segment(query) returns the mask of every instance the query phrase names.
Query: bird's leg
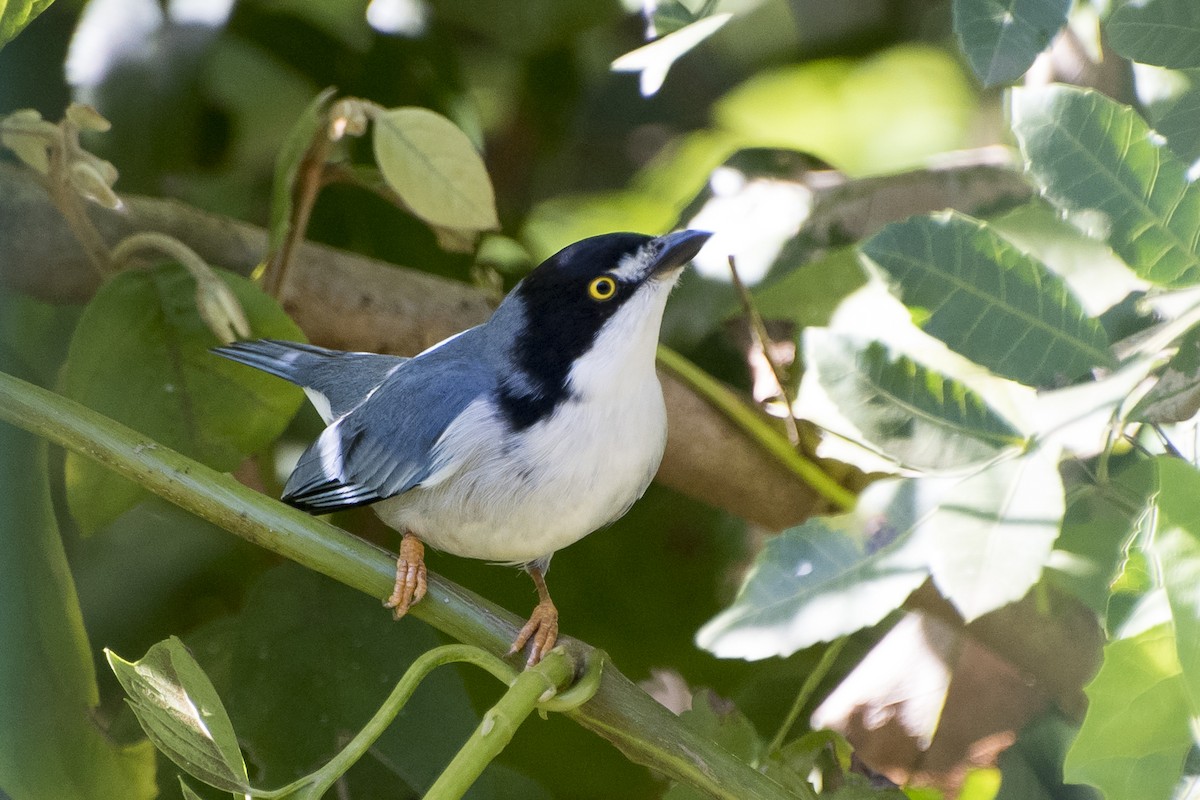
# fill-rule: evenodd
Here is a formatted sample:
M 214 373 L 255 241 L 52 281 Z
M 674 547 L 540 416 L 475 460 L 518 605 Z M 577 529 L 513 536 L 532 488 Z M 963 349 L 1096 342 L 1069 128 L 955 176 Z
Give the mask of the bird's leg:
M 526 569 L 533 580 L 539 595 L 539 601 L 528 621 L 521 630 L 509 650 L 509 656 L 521 650 L 532 637 L 532 645 L 526 666 L 532 666 L 538 663 L 546 653 L 554 647 L 558 633 L 558 612 L 549 594 L 545 581 L 543 568 L 529 564 Z
M 393 609 L 393 617 L 398 620 L 407 613 L 411 605 L 421 600 L 427 592 L 427 572 L 424 560 L 424 545 L 415 535 L 405 532 L 403 536 L 398 555 L 394 588 L 388 599 L 384 601 L 384 606 Z

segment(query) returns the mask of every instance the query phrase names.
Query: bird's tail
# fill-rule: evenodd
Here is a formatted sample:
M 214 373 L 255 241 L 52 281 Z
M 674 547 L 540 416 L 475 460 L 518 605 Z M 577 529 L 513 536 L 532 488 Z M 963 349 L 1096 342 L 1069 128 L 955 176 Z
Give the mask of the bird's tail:
M 344 354 L 340 352 L 302 343 L 265 339 L 237 342 L 229 345 L 213 348 L 212 352 L 239 363 L 253 367 L 301 386 L 305 386 L 314 370 L 319 365 Z

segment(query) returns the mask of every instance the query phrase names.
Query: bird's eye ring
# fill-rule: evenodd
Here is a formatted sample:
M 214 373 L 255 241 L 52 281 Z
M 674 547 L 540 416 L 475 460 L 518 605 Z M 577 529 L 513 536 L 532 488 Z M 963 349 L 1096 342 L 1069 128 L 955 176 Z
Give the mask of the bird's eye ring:
M 596 278 L 591 281 L 588 287 L 589 296 L 593 299 L 599 301 L 606 301 L 612 298 L 616 292 L 616 283 L 613 278 L 606 276 L 602 276 Z

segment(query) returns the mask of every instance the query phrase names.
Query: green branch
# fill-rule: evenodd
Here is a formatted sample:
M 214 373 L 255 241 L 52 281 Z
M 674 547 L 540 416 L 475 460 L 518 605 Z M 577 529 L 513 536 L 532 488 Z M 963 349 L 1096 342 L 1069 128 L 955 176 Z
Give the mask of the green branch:
M 790 442 L 767 423 L 757 412 L 723 384 L 700 369 L 687 359 L 664 345 L 659 345 L 657 353 L 657 361 L 676 375 L 721 412 L 782 465 L 811 487 L 831 504 L 841 511 L 848 511 L 856 505 L 856 495 L 842 486 L 819 466 L 799 453 Z
M 92 458 L 177 505 L 245 539 L 378 598 L 385 597 L 393 584 L 394 561 L 390 554 L 323 521 L 257 493 L 229 477 L 173 451 L 120 424 L 74 402 L 0 372 L 0 418 L 73 451 Z M 782 787 L 684 724 L 609 664 L 601 671 L 595 696 L 566 715 L 616 745 L 629 758 L 718 799 L 737 800 L 750 797 L 782 800 L 790 796 Z M 458 640 L 498 654 L 505 653 L 521 622 L 513 615 L 449 581 L 430 572 L 428 595 L 410 613 Z M 590 668 L 604 654 L 566 636 L 560 641 L 575 662 Z

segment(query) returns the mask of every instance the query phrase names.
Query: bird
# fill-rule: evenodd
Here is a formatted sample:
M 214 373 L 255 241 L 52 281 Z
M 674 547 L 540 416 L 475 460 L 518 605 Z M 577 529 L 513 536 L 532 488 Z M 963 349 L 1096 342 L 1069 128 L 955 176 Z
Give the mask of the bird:
M 560 618 L 544 579 L 554 553 L 622 517 L 649 486 L 660 465 L 667 437 L 667 413 L 654 362 L 666 300 L 683 270 L 712 234 L 684 229 L 661 236 L 622 232 L 587 237 L 553 254 L 517 283 L 486 322 L 450 337 L 411 358 L 337 350 L 277 340 L 242 341 L 213 349 L 216 354 L 300 385 L 328 426 L 300 457 L 283 489 L 283 502 L 318 515 L 368 504 L 401 537 L 393 592 L 384 602 L 398 620 L 426 595 L 425 545 L 459 556 L 522 567 L 533 579 L 539 601 L 510 648 L 509 656 L 529 648 L 527 667 L 536 664 L 557 642 Z

